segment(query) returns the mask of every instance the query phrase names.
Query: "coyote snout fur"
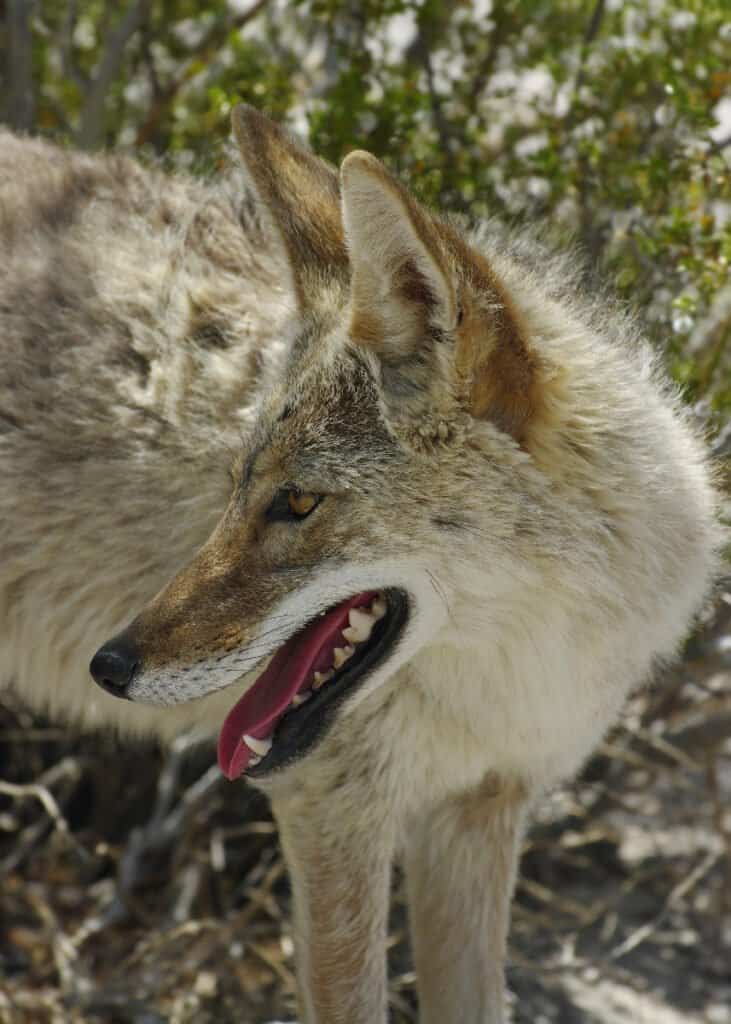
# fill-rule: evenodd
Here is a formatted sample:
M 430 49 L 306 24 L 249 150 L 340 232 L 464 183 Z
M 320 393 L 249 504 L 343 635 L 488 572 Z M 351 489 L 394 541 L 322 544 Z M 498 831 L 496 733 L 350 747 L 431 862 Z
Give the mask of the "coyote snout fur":
M 243 776 L 270 795 L 292 881 L 302 1020 L 308 1024 L 379 1024 L 387 1019 L 385 944 L 391 864 L 398 855 L 405 867 L 424 1024 L 497 1024 L 503 1020 L 503 963 L 518 849 L 530 806 L 546 787 L 576 771 L 616 715 L 626 694 L 675 649 L 712 580 L 720 539 L 713 485 L 703 449 L 630 317 L 605 297 L 582 297 L 570 259 L 551 255 L 536 238 L 484 225 L 469 229 L 425 210 L 373 156 L 354 151 L 335 172 L 254 109 L 239 107 L 232 123 L 242 160 L 211 183 L 144 169 L 125 157 L 88 157 L 5 135 L 0 146 L 0 515 L 0 674 L 28 700 L 81 721 L 170 736 L 189 726 L 217 735 L 220 768 L 231 780 Z

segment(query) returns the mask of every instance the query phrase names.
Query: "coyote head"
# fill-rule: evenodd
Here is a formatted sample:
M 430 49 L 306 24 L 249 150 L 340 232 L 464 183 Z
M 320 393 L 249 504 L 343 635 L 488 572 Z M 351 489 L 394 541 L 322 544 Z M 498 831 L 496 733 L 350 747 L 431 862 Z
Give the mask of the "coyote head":
M 522 511 L 513 470 L 525 459 L 537 403 L 537 368 L 518 315 L 490 264 L 455 228 L 424 210 L 375 158 L 364 152 L 350 153 L 337 174 L 254 109 L 239 106 L 233 128 L 248 172 L 254 205 L 286 259 L 299 308 L 288 369 L 275 392 L 263 397 L 258 421 L 232 467 L 233 488 L 228 508 L 210 539 L 193 559 L 122 633 L 99 649 L 90 666 L 95 680 L 119 697 L 163 705 L 193 700 L 231 686 L 231 709 L 220 730 L 219 762 L 230 779 L 244 772 L 260 778 L 307 754 L 339 717 L 389 679 L 416 652 L 440 640 L 456 643 L 479 630 L 469 596 L 469 580 L 475 561 L 486 562 L 519 531 Z

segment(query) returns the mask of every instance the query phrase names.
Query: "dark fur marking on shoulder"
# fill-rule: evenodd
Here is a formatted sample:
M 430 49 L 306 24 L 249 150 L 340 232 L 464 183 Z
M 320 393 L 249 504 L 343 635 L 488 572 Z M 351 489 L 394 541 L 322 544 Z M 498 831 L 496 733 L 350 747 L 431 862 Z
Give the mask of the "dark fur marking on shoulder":
M 261 223 L 260 212 L 258 208 L 259 201 L 250 189 L 246 189 L 240 199 L 237 211 L 239 226 L 246 232 L 252 228 L 259 231 L 261 228 Z
M 150 374 L 151 368 L 151 362 L 149 358 L 135 349 L 131 347 L 120 352 L 118 361 L 120 365 L 131 369 L 137 373 L 140 379 L 140 384 L 146 384 Z
M 49 195 L 41 199 L 35 208 L 35 216 L 38 224 L 51 233 L 56 234 L 71 226 L 88 203 L 99 184 L 99 172 L 95 169 L 78 169 L 68 169 L 58 184 L 49 190 Z
M 0 410 L 0 434 L 5 433 L 9 433 L 13 431 L 21 429 L 20 421 L 11 414 Z
M 201 321 L 195 325 L 192 335 L 192 340 L 202 348 L 209 349 L 225 350 L 229 347 L 229 343 L 225 333 L 219 325 L 212 321 Z
M 468 528 L 468 523 L 464 518 L 448 516 L 432 516 L 432 523 L 439 528 L 452 531 L 460 531 Z

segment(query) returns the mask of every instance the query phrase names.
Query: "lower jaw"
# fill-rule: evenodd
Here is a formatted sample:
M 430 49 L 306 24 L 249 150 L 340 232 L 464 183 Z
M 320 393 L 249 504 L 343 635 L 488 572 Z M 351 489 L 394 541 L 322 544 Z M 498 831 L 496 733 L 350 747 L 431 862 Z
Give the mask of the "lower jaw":
M 387 660 L 408 621 L 409 603 L 405 592 L 394 589 L 382 590 L 387 602 L 387 613 L 374 630 L 374 643 L 365 650 L 358 662 L 343 670 L 341 674 L 317 692 L 304 704 L 294 710 L 286 712 L 274 731 L 272 748 L 260 762 L 246 769 L 245 777 L 254 781 L 265 780 L 273 774 L 294 764 L 310 753 L 326 736 L 343 704 L 365 684 L 372 672 Z

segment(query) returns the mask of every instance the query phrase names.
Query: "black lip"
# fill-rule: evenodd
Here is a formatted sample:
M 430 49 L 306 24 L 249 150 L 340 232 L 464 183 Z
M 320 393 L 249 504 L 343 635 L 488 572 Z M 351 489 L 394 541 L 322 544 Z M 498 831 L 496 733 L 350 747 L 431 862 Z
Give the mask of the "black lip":
M 333 679 L 298 708 L 286 712 L 274 731 L 272 748 L 256 766 L 246 769 L 245 776 L 252 779 L 264 778 L 302 758 L 326 735 L 341 704 L 387 656 L 406 624 L 409 614 L 409 603 L 405 592 L 395 589 L 381 590 L 387 604 L 387 613 L 374 627 L 370 641 L 358 658 L 353 657 Z

